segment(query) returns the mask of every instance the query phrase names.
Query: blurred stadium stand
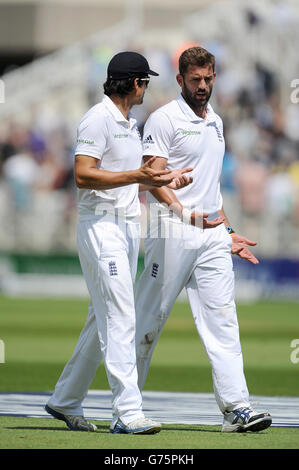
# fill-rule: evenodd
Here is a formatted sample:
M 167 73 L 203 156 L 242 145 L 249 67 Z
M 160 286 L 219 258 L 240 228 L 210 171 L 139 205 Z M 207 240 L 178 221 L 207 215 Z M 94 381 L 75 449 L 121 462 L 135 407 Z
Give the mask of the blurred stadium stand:
M 222 180 L 224 206 L 234 228 L 259 243 L 253 252 L 266 261 L 252 275 L 242 263 L 239 271 L 250 298 L 258 291 L 261 297 L 264 291 L 256 288 L 269 274 L 262 274 L 262 269 L 281 271 L 281 264 L 270 263 L 277 258 L 285 265 L 282 271 L 294 273 L 288 295 L 299 297 L 294 286 L 299 279 L 299 104 L 291 101 L 291 94 L 299 99 L 299 94 L 291 86 L 293 80 L 299 77 L 299 63 L 297 46 L 299 42 L 299 6 L 297 1 L 251 0 L 179 1 L 87 1 L 83 3 L 74 0 L 54 1 L 4 1 L 0 0 L 0 67 L 5 93 L 5 102 L 0 104 L 0 215 L 2 222 L 0 229 L 0 289 L 17 293 L 16 284 L 9 284 L 9 273 L 16 272 L 29 276 L 28 264 L 37 275 L 41 263 L 32 262 L 43 255 L 44 261 L 60 255 L 62 268 L 58 266 L 53 274 L 62 275 L 69 265 L 66 259 L 76 254 L 76 191 L 73 179 L 73 155 L 77 124 L 86 110 L 101 99 L 106 67 L 112 55 L 122 50 L 138 50 L 147 57 L 152 67 L 160 72 L 160 76 L 152 80 L 143 105 L 134 110 L 142 132 L 143 124 L 151 111 L 178 95 L 179 90 L 175 80 L 179 53 L 190 45 L 201 44 L 216 55 L 217 78 L 213 93 L 212 105 L 223 119 L 226 143 Z M 51 266 L 44 263 L 44 271 L 51 272 Z M 248 276 L 252 278 L 252 290 L 249 289 Z

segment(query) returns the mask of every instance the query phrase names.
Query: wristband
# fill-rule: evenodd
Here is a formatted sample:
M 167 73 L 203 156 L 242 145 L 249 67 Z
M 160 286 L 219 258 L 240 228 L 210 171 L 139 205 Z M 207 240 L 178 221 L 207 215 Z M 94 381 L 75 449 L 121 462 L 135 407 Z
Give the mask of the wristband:
M 232 234 L 236 232 L 232 229 L 232 227 L 231 226 L 226 226 L 226 227 L 227 232 L 231 235 Z
M 191 223 L 191 217 L 192 211 L 190 209 L 184 208 L 183 207 L 182 214 L 182 219 L 183 223 L 188 224 L 190 225 Z

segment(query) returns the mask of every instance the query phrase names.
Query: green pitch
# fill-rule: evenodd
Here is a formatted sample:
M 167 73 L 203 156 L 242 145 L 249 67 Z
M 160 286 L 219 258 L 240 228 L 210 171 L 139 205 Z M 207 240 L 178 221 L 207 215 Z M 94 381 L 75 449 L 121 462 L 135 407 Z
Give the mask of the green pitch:
M 0 337 L 5 343 L 5 363 L 0 365 L 1 378 L 0 391 L 52 391 L 66 362 L 71 356 L 87 314 L 88 302 L 84 300 L 22 299 L 12 299 L 1 296 L 0 301 Z M 297 396 L 299 387 L 299 363 L 293 364 L 290 358 L 292 350 L 290 346 L 292 340 L 299 337 L 299 303 L 264 302 L 255 304 L 238 306 L 238 314 L 246 377 L 251 394 Z M 198 392 L 213 392 L 210 367 L 193 322 L 189 304 L 176 303 L 154 353 L 145 389 L 152 390 Z M 91 387 L 95 389 L 109 389 L 102 364 Z
M 219 426 L 176 425 L 172 424 L 164 425 L 162 430 L 159 434 L 138 436 L 128 435 L 115 435 L 109 434 L 109 422 L 92 421 L 98 428 L 96 433 L 75 432 L 68 431 L 64 423 L 53 419 L 20 418 L 2 417 L 0 421 L 0 448 L 19 449 L 129 449 L 264 449 L 298 449 L 299 430 L 290 428 L 270 428 L 259 433 L 243 433 L 229 434 L 221 433 Z
M 0 296 L 0 338 L 5 342 L 5 363 L 0 365 L 0 392 L 27 391 L 52 391 L 66 362 L 71 356 L 87 314 L 88 302 L 83 300 L 25 299 L 13 299 Z M 273 302 L 263 302 L 254 304 L 238 306 L 240 332 L 247 382 L 251 394 L 297 396 L 299 387 L 299 363 L 295 364 L 291 361 L 291 341 L 299 336 L 298 318 L 299 305 L 295 303 Z M 196 331 L 188 304 L 177 303 L 174 308 L 162 334 L 154 354 L 145 390 L 153 390 L 213 393 L 210 366 Z M 99 427 L 98 435 L 68 432 L 62 423 L 53 420 L 3 417 L 0 421 L 0 447 L 9 448 L 13 445 L 19 448 L 98 448 L 98 437 L 101 437 L 101 448 L 124 448 L 137 447 L 133 436 L 109 436 L 107 423 L 95 422 Z M 194 426 L 164 425 L 164 432 L 154 436 L 138 436 L 139 448 L 178 448 L 178 441 L 181 448 L 272 448 L 299 447 L 298 429 L 271 428 L 259 434 L 222 435 L 216 426 Z M 109 389 L 104 369 L 102 364 L 92 385 L 91 389 Z

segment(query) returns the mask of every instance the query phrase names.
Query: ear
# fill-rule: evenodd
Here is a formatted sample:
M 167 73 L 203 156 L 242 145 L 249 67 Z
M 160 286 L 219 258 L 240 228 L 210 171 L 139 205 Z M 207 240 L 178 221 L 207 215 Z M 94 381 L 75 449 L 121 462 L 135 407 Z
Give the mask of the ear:
M 135 88 L 137 89 L 141 87 L 142 85 L 142 81 L 141 83 L 139 78 L 136 78 L 134 81 Z
M 135 78 L 134 81 L 134 89 L 137 90 L 139 90 L 137 89 L 141 86 L 138 84 L 139 79 L 137 78 Z
M 178 83 L 181 88 L 183 87 L 183 76 L 181 74 L 177 74 L 176 77 L 176 79 Z

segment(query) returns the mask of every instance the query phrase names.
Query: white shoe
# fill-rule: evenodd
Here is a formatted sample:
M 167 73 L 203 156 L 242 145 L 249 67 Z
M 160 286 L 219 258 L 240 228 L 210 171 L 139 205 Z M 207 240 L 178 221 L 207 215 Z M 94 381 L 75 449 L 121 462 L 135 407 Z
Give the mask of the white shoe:
M 260 413 L 254 410 L 250 407 L 245 407 L 243 408 L 239 408 L 230 412 L 225 412 L 223 422 L 222 428 L 222 432 L 244 432 L 248 431 L 257 432 L 263 430 L 267 428 L 272 424 L 272 420 L 271 415 L 267 412 Z
M 133 421 L 127 425 L 126 425 L 119 419 L 113 428 L 110 428 L 110 433 L 138 434 L 152 434 L 160 432 L 161 428 L 161 424 L 150 419 L 146 418 L 140 418 Z

